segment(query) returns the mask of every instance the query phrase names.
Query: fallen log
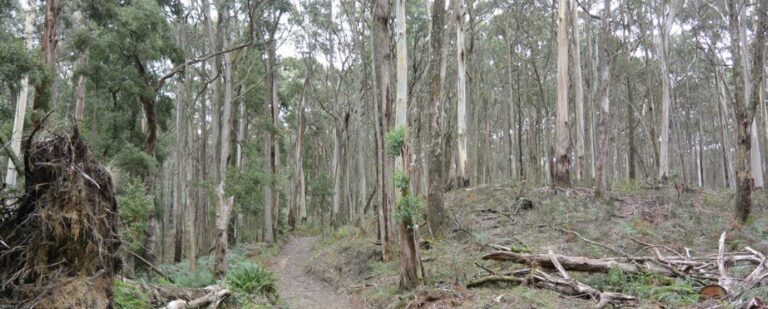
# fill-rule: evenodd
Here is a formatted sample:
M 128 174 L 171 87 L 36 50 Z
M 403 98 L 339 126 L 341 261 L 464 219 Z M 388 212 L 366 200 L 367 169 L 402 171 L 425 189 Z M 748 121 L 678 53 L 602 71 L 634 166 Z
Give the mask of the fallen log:
M 212 292 L 204 296 L 197 299 L 190 301 L 180 300 L 175 300 L 169 303 L 162 309 L 175 309 L 196 308 L 200 308 L 204 306 L 208 305 L 208 308 L 216 308 L 220 302 L 230 295 L 232 293 L 226 289 L 220 289 L 220 290 Z
M 598 308 L 601 308 L 608 304 L 624 305 L 631 304 L 637 301 L 636 297 L 624 294 L 612 292 L 604 292 L 583 283 L 570 279 L 559 278 L 535 269 L 526 269 L 531 275 L 525 275 L 524 272 L 517 272 L 511 275 L 491 275 L 471 280 L 467 283 L 467 288 L 474 288 L 482 286 L 489 283 L 500 282 L 508 283 L 514 285 L 528 284 L 538 288 L 551 290 L 565 295 L 598 300 Z
M 594 259 L 583 257 L 578 257 L 559 255 L 555 255 L 565 269 L 570 271 L 591 272 L 601 272 L 606 273 L 613 269 L 617 269 L 629 273 L 655 273 L 666 276 L 674 276 L 673 272 L 657 265 L 645 262 L 625 263 L 613 258 L 599 259 Z M 483 260 L 506 261 L 529 265 L 535 265 L 549 269 L 556 269 L 548 254 L 537 254 L 519 253 L 504 251 L 495 251 L 482 257 Z
M 230 290 L 225 289 L 218 285 L 213 285 L 203 288 L 184 288 L 172 286 L 163 286 L 146 284 L 120 276 L 119 280 L 128 285 L 135 287 L 147 295 L 153 308 L 175 309 L 182 308 L 196 308 L 220 302 L 231 294 Z

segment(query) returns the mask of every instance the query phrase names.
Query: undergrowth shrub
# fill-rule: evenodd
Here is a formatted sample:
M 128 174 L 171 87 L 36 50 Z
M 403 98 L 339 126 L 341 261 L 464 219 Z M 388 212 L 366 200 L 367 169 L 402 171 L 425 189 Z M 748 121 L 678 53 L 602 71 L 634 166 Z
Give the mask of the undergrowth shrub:
M 148 295 L 147 295 L 137 287 L 123 282 L 122 280 L 114 280 L 113 291 L 113 300 L 116 308 L 123 309 L 139 309 L 150 308 L 150 300 Z
M 260 295 L 265 297 L 273 304 L 277 303 L 278 295 L 273 274 L 261 265 L 252 263 L 245 263 L 231 269 L 227 275 L 226 281 L 229 288 L 239 294 L 256 295 Z

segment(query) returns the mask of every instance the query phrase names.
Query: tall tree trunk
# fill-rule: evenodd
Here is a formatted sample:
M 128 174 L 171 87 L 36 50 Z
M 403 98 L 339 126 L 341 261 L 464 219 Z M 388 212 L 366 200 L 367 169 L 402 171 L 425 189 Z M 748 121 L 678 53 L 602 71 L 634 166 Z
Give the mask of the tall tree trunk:
M 234 69 L 231 57 L 231 53 L 224 53 L 224 93 L 223 108 L 220 121 L 221 127 L 220 143 L 219 169 L 218 183 L 215 188 L 216 220 L 215 227 L 214 258 L 214 267 L 213 271 L 215 278 L 220 279 L 226 275 L 228 268 L 227 258 L 228 244 L 228 228 L 232 209 L 231 200 L 225 196 L 225 190 L 227 174 L 227 165 L 230 152 L 230 133 L 231 129 L 230 125 L 232 110 Z M 227 20 L 225 28 L 228 33 L 231 20 L 228 10 L 219 13 L 225 16 L 222 18 Z M 228 36 L 224 34 L 224 46 L 229 45 Z
M 374 4 L 373 12 L 374 16 L 373 30 L 374 62 L 377 90 L 377 105 L 375 109 L 376 118 L 378 171 L 379 202 L 378 209 L 380 243 L 382 248 L 382 259 L 388 262 L 391 252 L 390 243 L 392 238 L 391 223 L 391 206 L 392 196 L 390 192 L 392 163 L 385 154 L 385 143 L 384 136 L 389 131 L 392 103 L 392 90 L 390 70 L 392 55 L 390 51 L 390 40 L 388 32 L 389 27 L 390 7 L 388 0 L 377 0 Z
M 722 161 L 723 169 L 724 185 L 727 189 L 733 186 L 730 174 L 730 164 L 731 160 L 729 160 L 730 148 L 730 139 L 726 137 L 726 131 L 728 131 L 727 110 L 721 83 L 718 72 L 719 68 L 715 67 L 715 75 L 714 73 L 715 86 L 717 94 L 718 114 L 719 118 Z
M 636 178 L 636 159 L 635 157 L 637 152 L 635 138 L 635 129 L 636 125 L 635 118 L 635 104 L 633 90 L 632 75 L 633 51 L 630 42 L 624 42 L 626 50 L 626 57 L 627 67 L 625 75 L 627 90 L 627 123 L 626 123 L 628 135 L 627 164 L 627 169 L 628 179 L 633 182 Z M 623 12 L 625 17 L 624 28 L 624 33 L 625 37 L 630 38 L 631 36 L 630 22 L 631 18 L 628 5 L 624 3 L 624 8 Z
M 610 17 L 611 15 L 610 0 L 604 0 L 600 38 L 602 42 L 602 57 L 600 57 L 601 79 L 601 93 L 600 134 L 600 146 L 598 160 L 598 173 L 596 177 L 597 189 L 597 194 L 601 194 L 606 187 L 606 183 L 605 166 L 608 159 L 608 141 L 610 132 L 610 101 L 611 79 L 611 67 L 613 63 L 613 58 L 610 47 Z
M 731 40 L 731 55 L 733 59 L 734 98 L 733 102 L 737 127 L 737 140 L 736 157 L 737 171 L 736 217 L 742 222 L 746 222 L 751 212 L 751 193 L 753 184 L 749 162 L 751 147 L 751 120 L 750 109 L 745 101 L 745 83 L 741 48 L 747 48 L 741 46 L 741 35 L 739 27 L 740 11 L 741 6 L 734 0 L 727 1 L 729 20 L 729 29 Z M 764 27 L 758 27 L 756 42 L 762 43 L 764 32 Z M 764 14 L 760 14 L 761 26 L 765 23 Z M 762 57 L 756 57 L 755 64 L 762 63 Z M 762 46 L 756 43 L 757 50 L 762 51 Z M 762 76 L 762 69 L 758 69 L 758 76 Z M 765 9 L 762 0 L 760 9 Z
M 509 170 L 509 177 L 515 177 L 514 161 L 513 156 L 514 151 L 513 134 L 513 125 L 514 117 L 513 112 L 514 100 L 512 90 L 513 79 L 512 68 L 512 53 L 513 49 L 510 36 L 511 36 L 509 29 L 506 29 L 505 38 L 505 44 L 507 48 L 506 55 L 506 70 L 507 80 L 504 86 L 507 97 L 507 101 L 505 105 L 506 111 L 507 125 L 505 134 L 507 137 L 508 148 L 507 159 L 507 163 Z M 517 96 L 519 100 L 519 88 Z M 517 169 L 522 169 L 522 164 L 519 168 Z
M 400 170 L 408 177 L 412 176 L 411 169 L 411 151 L 408 137 L 410 132 L 407 119 L 408 109 L 408 65 L 405 4 L 405 0 L 395 0 L 396 23 L 395 24 L 397 71 L 396 106 L 395 110 L 396 114 L 396 128 L 405 128 L 404 146 L 399 156 L 396 160 L 395 168 Z M 400 199 L 397 203 L 398 210 L 401 215 L 399 222 L 400 242 L 400 287 L 409 291 L 419 285 L 418 268 L 419 264 L 417 243 L 418 231 L 414 215 L 407 209 L 402 207 L 412 208 L 417 205 L 409 205 L 408 202 L 414 203 L 409 192 L 409 185 L 400 186 Z
M 184 201 L 185 197 L 184 192 L 185 174 L 185 142 L 186 130 L 185 126 L 186 122 L 186 110 L 185 93 L 186 93 L 184 77 L 186 73 L 182 73 L 177 78 L 175 95 L 176 99 L 175 122 L 176 133 L 174 154 L 175 160 L 173 199 L 174 219 L 175 226 L 174 233 L 174 263 L 180 263 L 182 258 L 183 220 L 183 207 L 188 207 Z M 177 46 L 185 46 L 186 42 L 184 25 L 185 26 L 186 21 L 179 17 L 178 24 Z
M 753 83 L 752 71 L 757 72 L 754 74 L 758 74 L 765 69 L 761 67 L 749 68 L 749 62 L 750 58 L 749 51 L 749 42 L 746 27 L 746 10 L 740 10 L 739 30 L 742 48 L 741 47 L 742 58 L 741 58 L 743 70 L 745 104 L 750 105 L 753 99 L 759 99 L 760 83 Z M 750 129 L 751 149 L 755 151 L 750 151 L 750 171 L 754 189 L 764 187 L 764 183 L 762 167 L 762 156 L 760 152 L 760 146 L 759 131 L 757 126 L 757 122 L 753 121 L 753 117 L 751 115 L 748 120 L 752 123 Z M 758 49 L 754 47 L 754 51 L 757 53 Z M 756 29 L 759 27 L 756 22 Z M 753 57 L 758 55 L 756 53 Z
M 441 65 L 444 55 L 443 46 L 444 10 L 445 4 L 443 0 L 435 0 L 433 5 L 432 20 L 432 28 L 430 46 L 431 55 L 429 72 L 430 76 L 430 107 L 429 111 L 430 123 L 430 143 L 429 177 L 427 211 L 428 224 L 435 235 L 441 235 L 446 224 L 446 214 L 443 197 L 444 156 L 443 152 L 441 114 L 443 99 L 443 85 L 444 81 L 441 75 Z
M 84 118 L 85 114 L 85 98 L 86 94 L 85 92 L 86 88 L 85 81 L 86 83 L 85 75 L 81 75 L 77 77 L 77 82 L 75 90 L 75 95 L 76 101 L 74 115 L 75 123 L 80 125 Z M 87 49 L 82 51 L 79 57 L 76 65 L 78 69 L 84 67 L 88 65 L 89 55 L 89 50 Z
M 557 40 L 558 44 L 557 61 L 557 92 L 556 125 L 555 166 L 549 167 L 554 169 L 554 177 L 553 181 L 555 185 L 560 186 L 569 187 L 571 183 L 570 178 L 570 169 L 571 161 L 570 157 L 571 145 L 569 125 L 568 98 L 568 89 L 569 85 L 568 74 L 568 14 L 569 0 L 558 0 L 558 29 Z
M 466 83 L 466 56 L 464 42 L 465 33 L 464 32 L 464 7 L 463 0 L 453 0 L 453 12 L 456 29 L 457 75 L 457 86 L 458 112 L 457 116 L 458 134 L 458 148 L 457 187 L 465 187 L 469 185 L 467 150 L 467 119 L 466 112 L 467 108 Z
M 296 149 L 294 162 L 295 168 L 292 202 L 288 216 L 288 223 L 292 230 L 294 230 L 298 221 L 301 220 L 302 222 L 306 220 L 306 206 L 305 183 L 303 168 L 303 148 L 305 128 L 305 123 L 304 112 L 306 97 L 306 93 L 310 80 L 310 69 L 307 65 L 307 72 L 305 78 L 301 97 L 298 109 L 296 143 Z
M 184 185 L 186 194 L 185 213 L 184 220 L 185 218 L 186 254 L 188 261 L 189 272 L 197 270 L 197 231 L 196 220 L 199 201 L 201 197 L 197 196 L 198 190 L 191 190 L 187 184 L 186 180 L 193 179 L 193 165 L 187 165 L 185 169 L 185 175 L 186 179 Z M 192 117 L 188 117 L 182 121 L 186 122 L 184 135 L 186 135 L 184 143 L 186 148 L 183 153 L 187 163 L 193 162 L 194 153 L 186 150 L 195 148 L 191 146 L 194 142 L 193 137 L 196 131 Z M 190 75 L 185 75 L 184 95 L 186 103 L 185 111 L 194 114 L 194 103 L 192 100 L 192 91 L 191 93 L 192 79 Z M 204 160 L 199 160 L 201 167 L 205 165 Z M 205 131 L 201 130 L 204 136 Z M 202 151 L 204 154 L 204 146 Z M 202 182 L 202 177 L 199 178 Z M 185 72 L 188 72 L 185 68 Z
M 29 90 L 29 78 L 26 74 L 21 77 L 19 94 L 17 100 L 12 134 L 11 135 L 11 150 L 17 157 L 21 157 L 21 146 L 24 123 L 26 113 Z M 28 9 L 26 13 L 24 30 L 26 38 L 25 42 L 27 49 L 31 50 L 33 48 L 34 28 L 34 23 L 36 15 L 36 1 L 30 0 L 28 4 Z M 17 187 L 17 182 L 18 172 L 11 158 L 8 161 L 5 182 L 9 187 Z
M 668 5 L 663 19 L 660 24 L 659 34 L 655 39 L 655 43 L 659 60 L 662 85 L 662 125 L 661 142 L 660 161 L 658 181 L 662 183 L 666 183 L 669 176 L 669 129 L 671 102 L 671 84 L 667 62 L 669 34 L 673 21 L 676 15 L 676 1 L 672 0 Z
M 584 178 L 585 164 L 585 145 L 586 141 L 585 136 L 584 97 L 583 78 L 581 58 L 580 37 L 578 23 L 578 10 L 576 6 L 576 0 L 571 0 L 571 7 L 572 14 L 571 19 L 571 28 L 573 40 L 572 44 L 573 48 L 573 75 L 575 79 L 574 84 L 574 95 L 576 114 L 576 158 L 575 156 L 576 179 L 580 181 Z

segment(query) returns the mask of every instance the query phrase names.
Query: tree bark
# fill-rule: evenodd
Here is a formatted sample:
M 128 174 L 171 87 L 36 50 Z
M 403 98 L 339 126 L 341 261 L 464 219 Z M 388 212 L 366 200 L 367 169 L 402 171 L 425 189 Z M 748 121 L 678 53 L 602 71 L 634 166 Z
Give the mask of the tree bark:
M 215 188 L 216 220 L 215 225 L 214 258 L 214 267 L 213 271 L 215 278 L 220 279 L 226 275 L 228 268 L 227 256 L 228 246 L 228 228 L 232 209 L 231 200 L 225 196 L 225 190 L 227 175 L 227 164 L 230 152 L 230 125 L 232 110 L 234 68 L 230 53 L 224 53 L 224 94 L 223 107 L 220 120 L 221 128 L 219 156 L 218 169 L 219 173 L 217 186 Z M 225 29 L 228 33 L 231 18 L 227 9 L 221 13 L 226 21 Z M 229 45 L 228 36 L 224 34 L 224 46 Z
M 430 46 L 431 57 L 430 62 L 430 107 L 429 111 L 430 123 L 430 146 L 429 152 L 430 156 L 429 167 L 429 177 L 427 211 L 428 224 L 435 235 L 441 235 L 447 223 L 443 197 L 444 156 L 443 151 L 441 114 L 444 94 L 443 89 L 444 81 L 441 75 L 441 65 L 444 55 L 443 46 L 444 10 L 445 4 L 443 0 L 435 0 L 433 5 L 432 20 L 432 28 Z
M 458 112 L 457 116 L 458 134 L 457 138 L 458 146 L 457 186 L 461 188 L 469 186 L 467 150 L 467 118 L 466 113 L 467 107 L 466 84 L 466 55 L 464 43 L 465 34 L 464 31 L 464 7 L 463 0 L 453 0 L 453 12 L 456 29 L 457 69 L 457 86 Z
M 557 61 L 557 97 L 556 120 L 556 131 L 555 162 L 554 170 L 553 177 L 554 175 L 553 183 L 558 186 L 570 187 L 570 170 L 571 160 L 570 156 L 571 144 L 569 128 L 568 93 L 569 82 L 568 75 L 568 14 L 569 0 L 558 0 L 558 29 L 557 40 L 558 44 Z
M 571 3 L 572 16 L 571 17 L 571 28 L 573 40 L 572 47 L 573 45 L 573 75 L 575 79 L 574 84 L 574 95 L 576 114 L 576 155 L 575 159 L 576 179 L 580 181 L 584 179 L 585 163 L 585 149 L 586 139 L 584 109 L 584 99 L 583 78 L 581 58 L 580 37 L 578 23 L 578 10 L 576 6 L 576 0 L 572 0 Z
M 736 0 L 727 1 L 729 21 L 729 30 L 731 38 L 731 56 L 733 57 L 734 105 L 736 128 L 737 133 L 736 164 L 737 171 L 736 176 L 736 218 L 742 222 L 746 222 L 751 212 L 751 208 L 752 204 L 751 199 L 752 183 L 749 163 L 749 159 L 751 144 L 750 133 L 750 124 L 744 95 L 745 91 L 744 76 L 742 59 L 739 25 L 740 14 Z
M 658 180 L 661 183 L 666 183 L 669 176 L 669 129 L 671 102 L 671 85 L 667 62 L 669 34 L 673 21 L 676 15 L 676 1 L 672 0 L 669 4 L 663 20 L 660 24 L 659 35 L 655 38 L 657 53 L 659 58 L 660 70 L 662 85 L 662 126 L 661 141 L 660 162 Z
M 389 129 L 392 105 L 392 89 L 390 71 L 390 65 L 392 57 L 390 50 L 390 39 L 388 34 L 390 9 L 389 0 L 377 0 L 374 4 L 373 15 L 374 13 L 373 34 L 374 68 L 376 77 L 377 93 L 377 105 L 375 109 L 376 120 L 378 171 L 379 202 L 378 209 L 379 231 L 379 239 L 382 249 L 382 261 L 388 261 L 391 253 L 390 242 L 392 238 L 391 223 L 391 206 L 392 196 L 390 192 L 392 163 L 385 153 L 385 143 L 384 136 Z
M 406 27 L 405 0 L 395 0 L 395 9 L 396 21 L 395 25 L 397 70 L 396 107 L 396 128 L 405 127 L 404 147 L 396 161 L 395 167 L 410 177 L 414 174 L 411 171 L 411 151 L 409 143 L 409 131 L 407 118 L 408 110 L 408 65 Z M 415 207 L 415 205 L 405 205 L 403 199 L 409 200 L 409 187 L 400 187 L 400 200 L 397 205 L 401 217 L 399 221 L 400 240 L 400 289 L 411 290 L 419 286 L 418 265 L 419 266 L 417 240 L 417 223 L 407 210 L 401 207 Z
M 597 191 L 599 195 L 606 187 L 606 183 L 605 166 L 608 159 L 608 143 L 610 127 L 609 121 L 610 117 L 610 101 L 611 79 L 611 67 L 613 63 L 613 56 L 610 50 L 610 20 L 611 13 L 610 0 L 604 0 L 600 38 L 602 42 L 602 57 L 600 57 L 601 79 L 601 93 L 600 134 L 600 142 L 599 155 L 597 159 L 598 169 L 598 173 L 596 177 Z
M 303 223 L 306 219 L 306 206 L 305 183 L 303 168 L 303 148 L 305 128 L 305 122 L 304 113 L 306 97 L 306 92 L 310 82 L 310 72 L 311 68 L 307 66 L 307 72 L 305 78 L 301 97 L 298 109 L 297 126 L 296 149 L 294 162 L 295 168 L 292 202 L 288 216 L 288 223 L 293 231 L 300 219 Z

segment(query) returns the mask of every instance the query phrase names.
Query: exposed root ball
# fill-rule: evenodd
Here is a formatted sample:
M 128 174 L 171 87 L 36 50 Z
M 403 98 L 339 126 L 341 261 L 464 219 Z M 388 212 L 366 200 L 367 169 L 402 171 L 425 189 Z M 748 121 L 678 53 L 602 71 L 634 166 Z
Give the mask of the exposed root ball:
M 8 246 L 0 246 L 0 304 L 9 304 L 21 307 L 67 308 L 111 308 L 112 281 L 121 265 L 117 252 L 120 244 L 117 232 L 118 218 L 112 183 L 109 173 L 93 159 L 76 131 L 72 136 L 53 134 L 39 141 L 29 143 L 25 150 L 25 195 L 22 203 L 7 220 L 0 222 L 0 237 Z

